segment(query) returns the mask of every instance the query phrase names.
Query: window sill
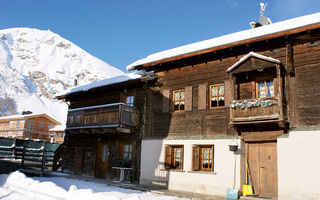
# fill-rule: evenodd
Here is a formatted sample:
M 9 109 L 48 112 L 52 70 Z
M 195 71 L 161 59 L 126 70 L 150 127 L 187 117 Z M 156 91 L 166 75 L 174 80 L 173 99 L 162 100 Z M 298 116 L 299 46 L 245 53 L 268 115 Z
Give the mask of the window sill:
M 160 171 L 166 171 L 179 172 L 185 172 L 185 170 L 177 169 L 160 169 Z
M 206 171 L 187 171 L 187 173 L 191 173 L 202 174 L 207 174 L 216 175 L 217 173 L 216 172 Z
M 226 108 L 226 106 L 219 106 L 215 107 L 209 107 L 209 110 L 222 109 Z

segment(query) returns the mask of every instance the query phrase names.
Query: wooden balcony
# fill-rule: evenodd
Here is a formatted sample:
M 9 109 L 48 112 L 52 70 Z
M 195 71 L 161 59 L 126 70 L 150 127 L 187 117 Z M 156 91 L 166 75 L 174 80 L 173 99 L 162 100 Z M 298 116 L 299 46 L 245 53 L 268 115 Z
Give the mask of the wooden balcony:
M 238 100 L 234 100 L 230 106 L 230 116 L 231 124 L 242 124 L 257 123 L 274 122 L 278 122 L 284 120 L 282 105 L 284 104 L 276 97 L 271 97 L 273 98 L 256 99 Z
M 115 103 L 113 104 L 107 104 L 103 105 L 86 107 L 74 109 L 70 109 L 68 112 L 67 129 L 75 129 L 96 128 L 133 128 L 137 127 L 138 123 L 138 113 L 136 108 L 128 106 L 123 103 Z

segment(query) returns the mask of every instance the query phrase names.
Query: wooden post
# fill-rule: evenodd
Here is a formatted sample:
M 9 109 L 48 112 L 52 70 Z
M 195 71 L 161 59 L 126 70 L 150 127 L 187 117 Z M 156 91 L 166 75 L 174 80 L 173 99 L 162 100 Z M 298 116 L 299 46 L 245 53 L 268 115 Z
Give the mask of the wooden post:
M 12 159 L 16 159 L 16 138 L 14 138 L 12 145 Z
M 119 127 L 122 127 L 122 104 L 120 104 L 118 108 L 119 110 L 119 121 L 118 124 L 119 122 Z
M 24 143 L 22 152 L 21 165 L 22 170 L 24 168 L 24 164 L 25 150 L 25 143 Z
M 283 110 L 283 100 L 282 79 L 284 77 L 281 77 L 281 69 L 280 64 L 277 64 L 276 67 L 277 73 L 278 89 L 277 87 L 278 93 L 278 100 L 279 112 L 281 122 L 283 119 L 284 121 Z
M 230 89 L 230 101 L 231 103 L 234 99 L 235 101 L 235 83 L 236 79 L 232 74 L 232 73 L 229 74 L 229 78 L 230 84 L 229 83 Z M 230 111 L 230 119 L 229 119 L 231 123 L 233 120 L 233 109 L 229 104 L 230 109 L 229 107 Z
M 46 159 L 47 154 L 46 149 L 43 145 L 41 148 L 42 154 L 42 159 L 41 172 L 41 176 L 45 175 L 44 174 L 45 167 Z

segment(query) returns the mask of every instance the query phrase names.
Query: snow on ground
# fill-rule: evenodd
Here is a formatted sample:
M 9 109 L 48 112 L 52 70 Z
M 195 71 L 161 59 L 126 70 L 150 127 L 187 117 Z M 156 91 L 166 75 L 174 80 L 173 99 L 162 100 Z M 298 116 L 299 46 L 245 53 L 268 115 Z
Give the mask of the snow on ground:
M 107 185 L 62 177 L 27 177 L 22 173 L 18 171 L 8 174 L 0 174 L 0 199 L 5 200 L 21 200 L 19 199 L 28 200 L 188 200 L 185 198 L 181 198 L 170 196 L 160 195 L 149 192 L 142 192 L 142 191 L 126 189 Z

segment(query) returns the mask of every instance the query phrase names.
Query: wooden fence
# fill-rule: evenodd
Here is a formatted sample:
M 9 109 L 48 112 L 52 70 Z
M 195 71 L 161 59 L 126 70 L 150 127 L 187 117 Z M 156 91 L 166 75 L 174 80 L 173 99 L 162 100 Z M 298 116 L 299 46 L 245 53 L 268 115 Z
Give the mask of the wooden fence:
M 54 161 L 53 163 L 55 151 L 51 151 L 49 150 L 44 146 L 43 146 L 39 148 L 33 148 L 27 147 L 24 145 L 20 146 L 16 146 L 16 145 L 15 141 L 11 146 L 0 146 L 0 159 L 8 160 L 16 162 L 19 162 L 21 166 L 20 167 L 22 172 L 30 173 L 42 176 L 45 175 L 46 171 L 50 171 L 55 168 L 56 170 L 58 166 L 54 166 Z

